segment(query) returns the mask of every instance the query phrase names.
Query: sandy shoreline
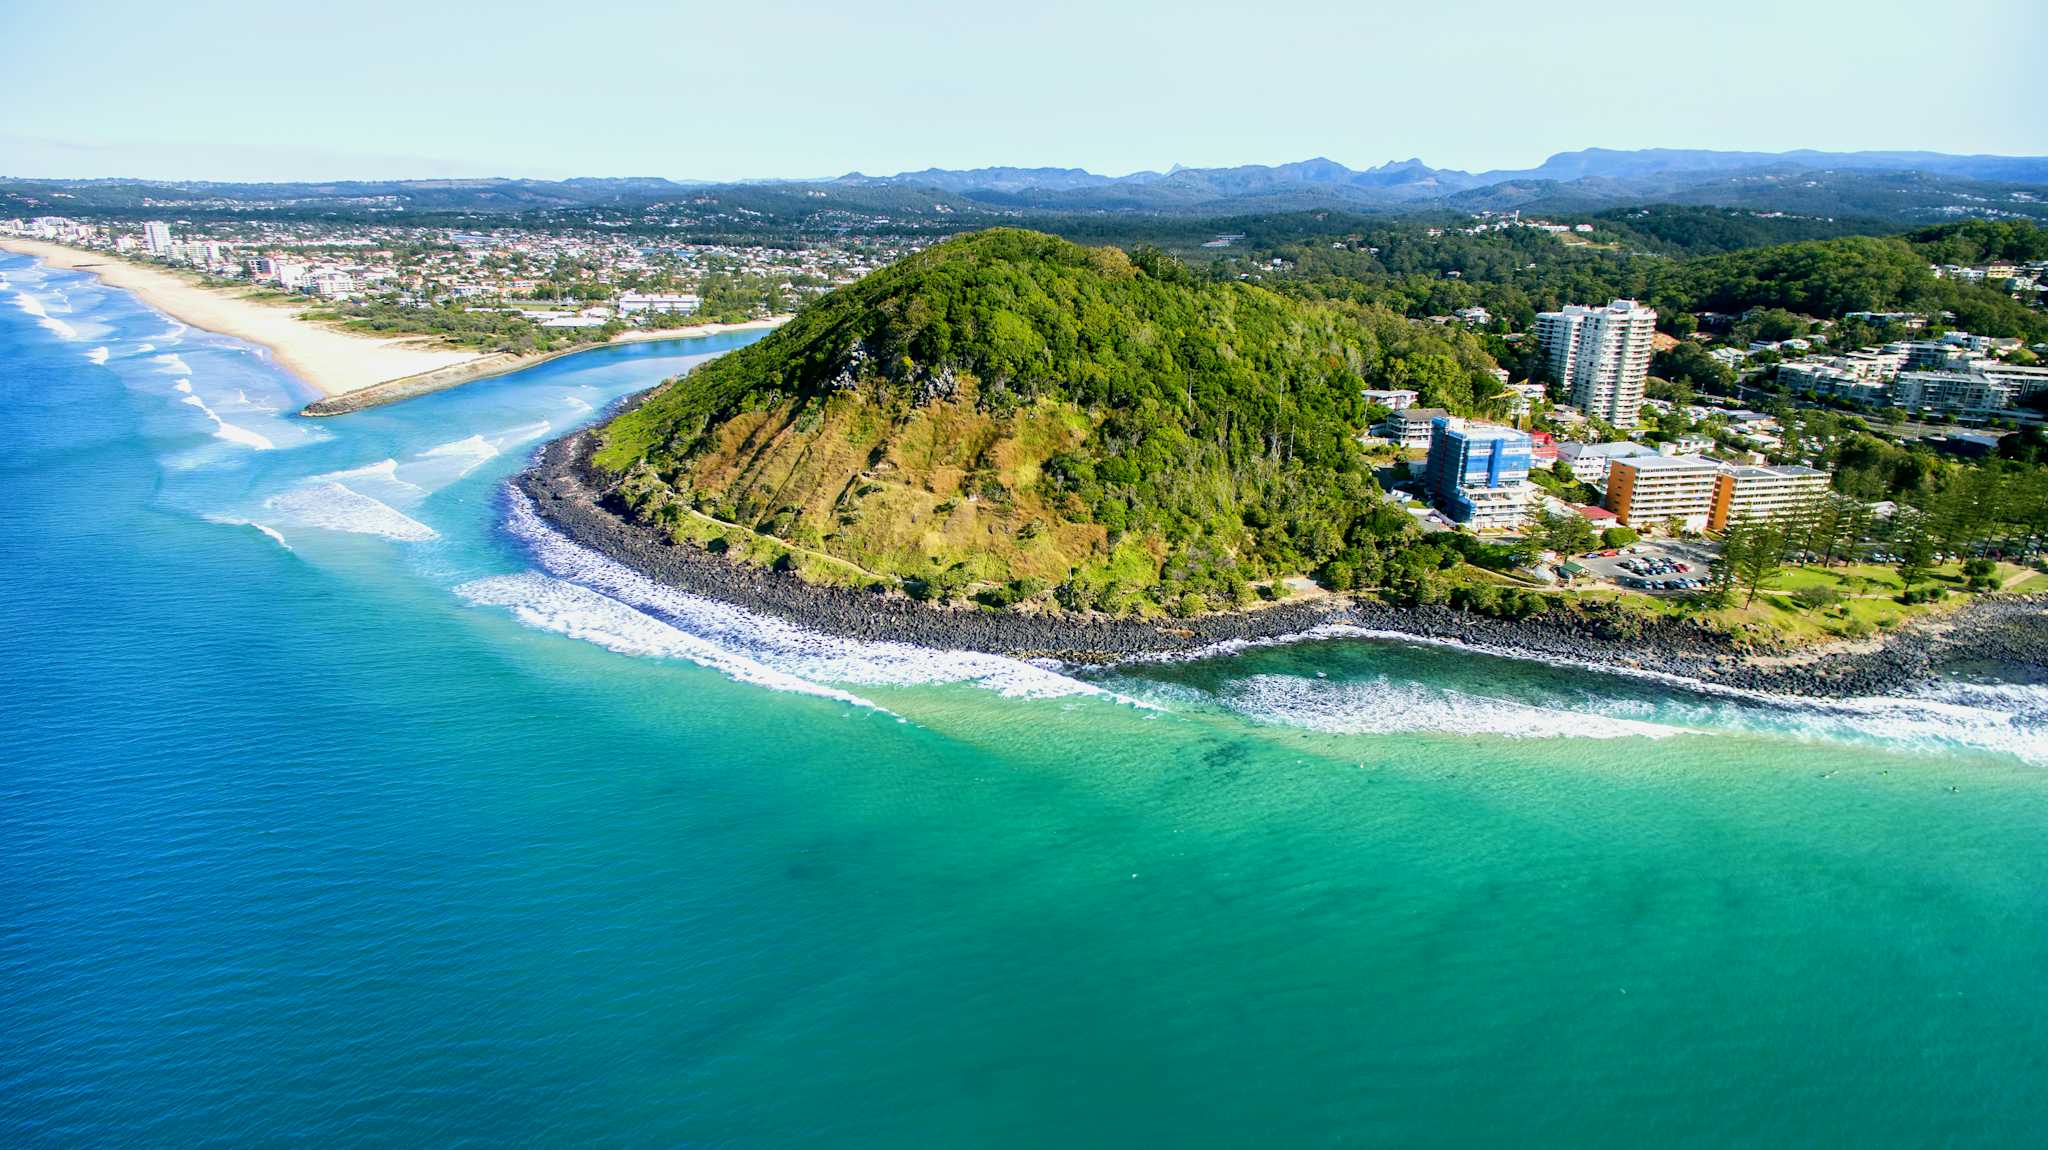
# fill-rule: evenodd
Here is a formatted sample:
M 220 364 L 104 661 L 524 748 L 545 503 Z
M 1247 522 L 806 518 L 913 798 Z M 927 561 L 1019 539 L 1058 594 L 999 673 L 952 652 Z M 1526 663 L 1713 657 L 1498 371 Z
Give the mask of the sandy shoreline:
M 0 239 L 0 248 L 40 259 L 53 268 L 87 271 L 111 286 L 131 292 L 148 305 L 192 327 L 249 341 L 269 350 L 278 364 L 317 392 L 332 398 L 386 381 L 457 366 L 483 357 L 475 351 L 427 346 L 418 338 L 386 338 L 358 335 L 296 318 L 301 305 L 258 302 L 223 290 L 207 288 L 171 272 L 100 253 L 43 242 L 9 237 Z
M 105 253 L 15 237 L 3 237 L 0 249 L 37 258 L 56 269 L 88 271 L 110 286 L 129 291 L 151 307 L 193 327 L 238 338 L 267 349 L 278 364 L 323 397 L 305 407 L 303 414 L 315 416 L 344 414 L 512 372 L 562 356 L 623 343 L 694 338 L 727 332 L 773 328 L 791 317 L 777 316 L 741 323 L 707 323 L 669 329 L 628 331 L 610 340 L 546 354 L 520 356 L 437 346 L 431 337 L 381 337 L 358 334 L 297 317 L 311 303 L 283 304 L 248 299 L 232 290 L 205 287 L 175 273 Z

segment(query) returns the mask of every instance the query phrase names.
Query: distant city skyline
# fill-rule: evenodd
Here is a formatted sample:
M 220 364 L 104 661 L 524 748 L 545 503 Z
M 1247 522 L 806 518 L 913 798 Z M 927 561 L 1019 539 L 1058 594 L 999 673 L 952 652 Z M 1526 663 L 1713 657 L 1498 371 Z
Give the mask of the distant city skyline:
M 486 17 L 380 0 L 353 7 L 346 22 L 314 9 L 222 2 L 180 11 L 176 20 L 133 0 L 54 4 L 17 4 L 0 55 L 13 94 L 9 131 L 0 135 L 0 174 L 19 177 L 298 180 L 482 177 L 660 176 L 676 179 L 814 178 L 995 165 L 1077 167 L 1112 176 L 1150 169 L 1284 163 L 1323 155 L 1358 169 L 1417 156 L 1434 167 L 1474 170 L 1532 168 L 1554 153 L 1593 147 L 2048 154 L 2048 121 L 2032 112 L 2021 85 L 2031 50 L 2048 39 L 2048 12 L 2029 0 L 1971 0 L 1943 9 L 1938 32 L 1968 66 L 1944 67 L 1939 85 L 1911 82 L 1928 68 L 1925 9 L 1895 0 L 1779 6 L 1734 0 L 1705 18 L 1665 9 L 1532 8 L 1495 0 L 1461 0 L 1429 7 L 1294 0 L 1260 6 L 1056 3 L 973 12 L 928 2 L 817 11 L 781 0 L 728 8 L 611 4 L 599 20 L 569 21 L 559 4 L 503 3 Z

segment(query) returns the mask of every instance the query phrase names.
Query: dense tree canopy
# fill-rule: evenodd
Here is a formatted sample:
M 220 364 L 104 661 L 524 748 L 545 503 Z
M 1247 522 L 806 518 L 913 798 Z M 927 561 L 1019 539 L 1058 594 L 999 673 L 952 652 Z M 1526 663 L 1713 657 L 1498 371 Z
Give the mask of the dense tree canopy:
M 1085 434 L 1044 460 L 1030 494 L 1059 501 L 1065 515 L 1107 528 L 1111 541 L 1137 537 L 1164 556 L 1151 576 L 1163 605 L 1190 587 L 1212 595 L 1216 580 L 1311 570 L 1349 553 L 1352 569 L 1373 566 L 1372 541 L 1409 531 L 1407 515 L 1383 508 L 1357 438 L 1366 426 L 1368 385 L 1414 387 L 1425 404 L 1467 413 L 1498 412 L 1505 402 L 1480 342 L 1469 334 L 1406 321 L 1383 310 L 1332 302 L 1307 303 L 1239 282 L 1206 282 L 1158 251 L 1086 248 L 1035 233 L 996 229 L 938 245 L 818 301 L 773 337 L 697 369 L 609 427 L 600 462 L 618 472 L 645 463 L 678 487 L 703 482 L 692 462 L 718 444 L 724 424 L 740 414 L 774 408 L 795 428 L 837 398 L 856 401 L 901 429 L 925 406 L 971 400 L 997 443 L 984 456 L 1010 455 L 1017 419 L 1052 408 L 1074 412 Z M 1019 493 L 991 466 L 990 503 L 1013 501 Z M 875 450 L 893 450 L 886 432 Z

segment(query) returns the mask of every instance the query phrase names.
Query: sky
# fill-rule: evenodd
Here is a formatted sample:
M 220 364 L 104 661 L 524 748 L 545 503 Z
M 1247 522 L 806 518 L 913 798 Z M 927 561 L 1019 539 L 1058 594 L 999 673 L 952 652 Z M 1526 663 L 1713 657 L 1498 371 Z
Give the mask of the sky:
M 323 4 L 137 0 L 0 0 L 0 73 L 9 94 L 0 127 L 0 176 L 248 180 L 504 176 L 662 176 L 678 179 L 796 178 L 996 165 L 1084 167 L 1102 173 L 1330 158 L 1358 168 L 1411 157 L 1463 170 L 1533 167 L 1552 153 L 1583 148 L 1920 149 L 1958 153 L 2048 154 L 2048 117 L 2029 88 L 2048 49 L 2048 0 L 1721 0 L 1713 5 L 1300 0 L 1211 5 L 1200 0 L 796 3 L 768 0 L 699 3 L 331 0 Z

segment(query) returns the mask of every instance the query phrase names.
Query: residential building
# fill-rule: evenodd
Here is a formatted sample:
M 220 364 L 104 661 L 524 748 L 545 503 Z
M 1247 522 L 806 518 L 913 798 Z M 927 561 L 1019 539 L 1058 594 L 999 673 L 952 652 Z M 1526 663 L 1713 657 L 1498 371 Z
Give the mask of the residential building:
M 1540 313 L 1534 328 L 1552 376 L 1564 386 L 1573 404 L 1585 413 L 1627 429 L 1636 424 L 1650 362 L 1657 312 L 1632 300 L 1616 299 L 1603 308 L 1570 305 L 1561 311 Z
M 1363 396 L 1368 403 L 1377 404 L 1386 408 L 1392 412 L 1398 412 L 1413 406 L 1419 398 L 1417 391 L 1405 389 L 1368 389 L 1363 392 Z
M 1709 530 L 1722 531 L 1732 521 L 1779 518 L 1814 501 L 1828 490 L 1830 476 L 1826 472 L 1799 466 L 1764 467 L 1758 466 L 1723 467 L 1716 478 L 1708 522 Z
M 2007 406 L 2016 406 L 2036 394 L 2048 390 L 2048 366 L 2034 365 L 2019 365 L 1994 362 L 1984 364 L 1979 372 L 1995 386 L 2006 389 Z
M 1558 462 L 1567 469 L 1574 480 L 1598 486 L 1606 484 L 1610 463 L 1617 459 L 1655 455 L 1655 449 L 1642 444 L 1625 441 L 1603 443 L 1566 443 L 1558 446 Z
M 162 222 L 153 221 L 142 224 L 143 235 L 142 240 L 144 249 L 148 254 L 156 256 L 168 256 L 173 241 L 169 226 Z
M 1432 421 L 1449 415 L 1444 409 L 1433 409 L 1409 407 L 1395 412 L 1385 420 L 1370 429 L 1372 434 L 1388 439 L 1404 448 L 1413 449 L 1426 449 L 1432 444 Z
M 1531 443 L 1527 434 L 1511 428 L 1475 423 L 1445 415 L 1432 419 L 1430 448 L 1425 471 L 1425 487 L 1433 503 L 1453 521 L 1478 529 L 1516 527 L 1522 522 L 1528 498 Z
M 1553 435 L 1545 431 L 1532 431 L 1528 433 L 1531 441 L 1531 467 L 1554 468 L 1558 461 L 1560 454 L 1559 447 Z
M 694 314 L 701 308 L 701 298 L 693 294 L 647 294 L 627 292 L 619 295 L 617 309 L 621 316 L 643 313 L 659 313 L 689 315 Z
M 360 290 L 358 280 L 348 272 L 336 269 L 320 269 L 307 276 L 304 286 L 315 294 L 329 298 L 341 298 L 354 294 Z
M 1888 401 L 1891 390 L 1890 385 L 1879 379 L 1870 378 L 1855 366 L 1842 365 L 1838 361 L 1802 360 L 1780 364 L 1777 370 L 1777 382 L 1791 389 L 1838 397 L 1869 404 L 1881 404 Z
M 2011 399 L 2010 389 L 2001 387 L 1983 375 L 1956 371 L 1909 371 L 1900 373 L 1892 386 L 1892 399 L 1898 406 L 1913 410 L 1949 412 L 1981 412 L 2007 407 Z
M 1704 530 L 1710 513 L 1720 464 L 1697 456 L 1668 456 L 1652 455 L 1617 459 L 1609 466 L 1605 504 L 1624 525 L 1639 529 L 1677 520 L 1689 531 Z

